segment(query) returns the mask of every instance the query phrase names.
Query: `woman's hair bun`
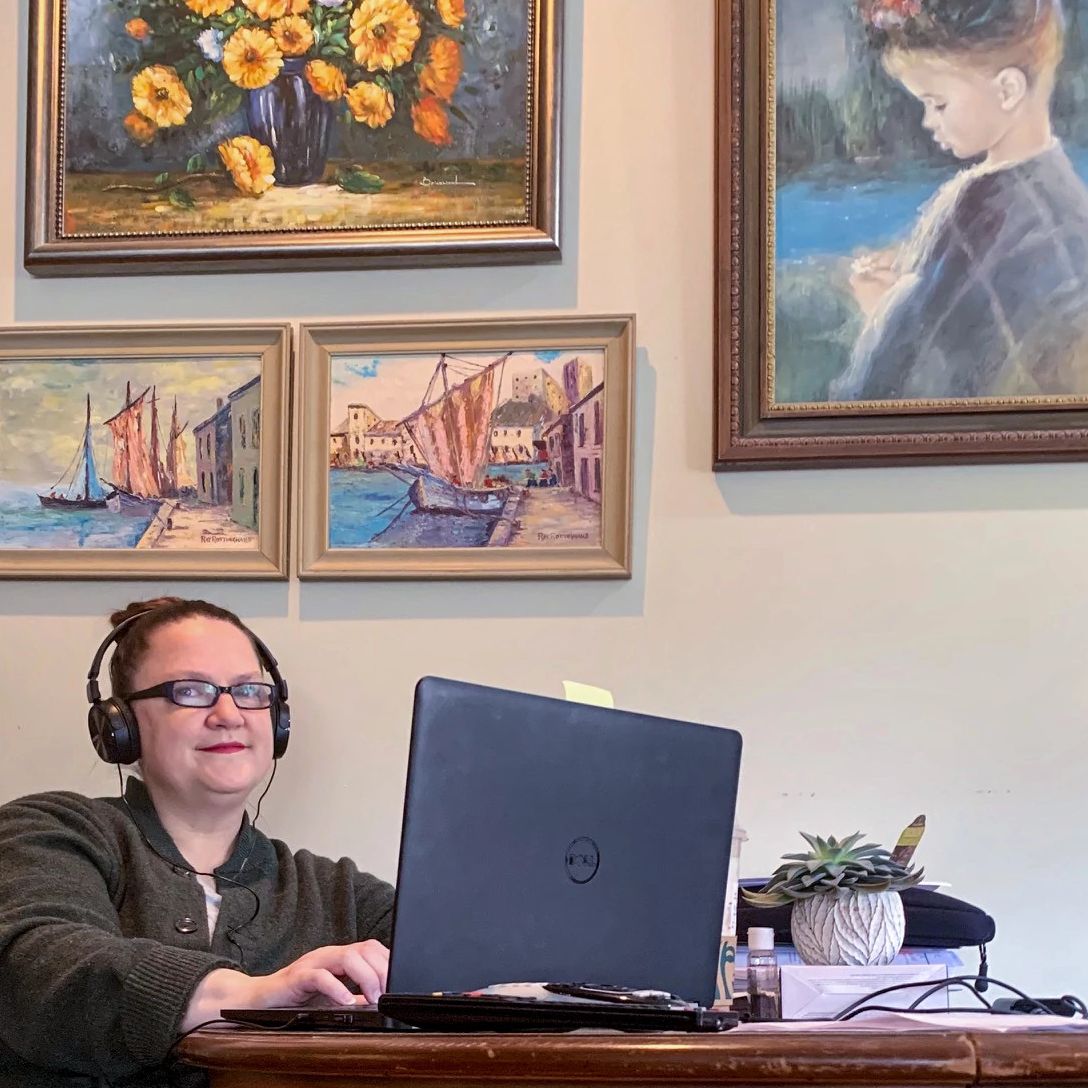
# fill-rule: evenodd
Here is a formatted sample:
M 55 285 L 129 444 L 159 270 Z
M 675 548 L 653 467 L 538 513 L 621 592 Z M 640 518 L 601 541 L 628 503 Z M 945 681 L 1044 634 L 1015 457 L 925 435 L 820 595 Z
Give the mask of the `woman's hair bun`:
M 165 596 L 141 601 L 135 601 L 112 613 L 109 617 L 109 622 L 112 627 L 116 627 L 125 621 L 170 605 L 182 604 L 183 599 L 176 596 Z

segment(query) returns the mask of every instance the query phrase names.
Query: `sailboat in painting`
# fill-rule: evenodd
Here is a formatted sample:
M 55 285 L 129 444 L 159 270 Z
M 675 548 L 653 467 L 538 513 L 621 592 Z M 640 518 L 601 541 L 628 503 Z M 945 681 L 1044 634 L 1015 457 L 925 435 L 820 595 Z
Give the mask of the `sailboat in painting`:
M 91 440 L 90 407 L 90 397 L 88 393 L 86 400 L 86 416 L 82 439 L 74 460 L 54 484 L 47 495 L 38 494 L 41 505 L 47 508 L 65 510 L 87 510 L 107 507 L 107 496 L 98 479 Z
M 402 421 L 427 467 L 403 462 L 389 468 L 395 474 L 412 479 L 408 497 L 419 511 L 430 513 L 494 517 L 500 515 L 512 489 L 508 487 L 487 488 L 483 486 L 490 455 L 492 422 L 496 393 L 501 385 L 503 366 L 513 352 L 509 352 L 477 370 L 476 365 L 458 360 L 457 365 L 475 369 L 463 380 L 451 386 L 449 377 L 450 359 L 446 354 L 441 355 L 420 407 Z M 435 397 L 438 380 L 442 381 L 442 392 Z
M 112 512 L 133 516 L 146 516 L 157 511 L 164 499 L 176 498 L 194 485 L 188 473 L 183 434 L 188 424 L 178 427 L 176 397 L 164 464 L 158 418 L 158 400 L 155 387 L 148 387 L 133 400 L 131 396 L 131 385 L 127 383 L 125 406 L 105 423 L 111 430 L 113 441 L 112 493 L 107 498 L 107 505 Z M 145 402 L 150 391 L 151 415 L 149 436 L 145 442 L 143 423 Z

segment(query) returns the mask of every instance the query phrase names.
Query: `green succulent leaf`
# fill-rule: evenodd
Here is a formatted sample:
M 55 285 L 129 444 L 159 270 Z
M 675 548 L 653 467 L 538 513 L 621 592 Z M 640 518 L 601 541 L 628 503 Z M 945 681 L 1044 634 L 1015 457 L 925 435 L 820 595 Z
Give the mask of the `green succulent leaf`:
M 858 831 L 842 839 L 832 836 L 825 838 L 801 832 L 802 836 L 810 848 L 809 852 L 783 855 L 783 864 L 779 865 L 762 889 L 744 891 L 745 900 L 756 906 L 784 905 L 823 894 L 872 894 L 888 891 L 897 891 L 916 885 L 924 878 L 924 870 L 916 871 L 892 861 L 889 852 L 877 844 L 869 842 L 862 845 L 863 833 Z

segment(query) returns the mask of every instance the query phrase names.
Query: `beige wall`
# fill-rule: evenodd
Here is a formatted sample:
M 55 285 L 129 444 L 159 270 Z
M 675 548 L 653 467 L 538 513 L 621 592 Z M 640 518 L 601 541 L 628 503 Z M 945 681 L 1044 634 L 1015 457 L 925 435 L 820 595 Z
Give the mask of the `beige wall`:
M 796 829 L 844 835 L 858 828 L 886 841 L 921 811 L 931 826 L 920 853 L 932 875 L 997 915 L 1001 934 L 992 958 L 994 973 L 1036 992 L 1088 991 L 1088 940 L 1081 920 L 1088 887 L 1080 822 L 1088 749 L 1085 730 L 1088 560 L 1088 465 L 1002 466 L 720 475 L 711 474 L 712 152 L 712 1 L 592 0 L 570 2 L 566 42 L 563 263 L 551 267 L 36 281 L 21 269 L 26 0 L 18 0 L 19 17 L 0 44 L 0 207 L 0 321 L 279 318 L 633 311 L 638 315 L 635 577 L 628 583 L 308 584 L 0 583 L 0 675 L 5 702 L 0 799 L 53 786 L 98 794 L 117 787 L 86 741 L 83 677 L 109 608 L 157 591 L 201 592 L 247 616 L 276 652 L 291 683 L 295 736 L 261 818 L 268 831 L 324 852 L 349 853 L 387 878 L 394 875 L 412 685 L 425 672 L 555 694 L 564 676 L 611 686 L 621 706 L 734 725 L 747 739 L 740 816 L 750 832 L 744 871 L 765 872 L 779 853 L 799 847 Z

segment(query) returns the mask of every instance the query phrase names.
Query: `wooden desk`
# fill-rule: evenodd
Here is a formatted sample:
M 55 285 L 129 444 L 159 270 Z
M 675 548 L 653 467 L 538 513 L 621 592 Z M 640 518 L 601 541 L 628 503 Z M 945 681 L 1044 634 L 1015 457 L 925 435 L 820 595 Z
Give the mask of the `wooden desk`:
M 814 1085 L 1088 1085 L 1088 1033 L 1024 1032 L 1006 1034 L 938 1031 L 772 1034 L 739 1029 L 719 1035 L 378 1035 L 322 1033 L 269 1033 L 240 1029 L 206 1029 L 185 1039 L 177 1051 L 184 1061 L 210 1069 L 212 1088 L 349 1088 L 448 1088 L 471 1085 L 495 1088 L 582 1086 L 629 1088 L 727 1086 Z

